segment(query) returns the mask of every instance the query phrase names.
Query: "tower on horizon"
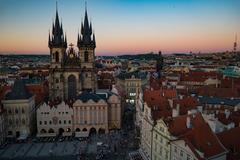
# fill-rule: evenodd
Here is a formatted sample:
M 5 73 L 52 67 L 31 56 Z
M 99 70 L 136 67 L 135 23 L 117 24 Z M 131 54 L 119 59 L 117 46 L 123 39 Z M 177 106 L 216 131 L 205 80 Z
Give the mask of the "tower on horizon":
M 235 40 L 233 50 L 235 53 L 237 50 L 237 33 L 235 36 Z

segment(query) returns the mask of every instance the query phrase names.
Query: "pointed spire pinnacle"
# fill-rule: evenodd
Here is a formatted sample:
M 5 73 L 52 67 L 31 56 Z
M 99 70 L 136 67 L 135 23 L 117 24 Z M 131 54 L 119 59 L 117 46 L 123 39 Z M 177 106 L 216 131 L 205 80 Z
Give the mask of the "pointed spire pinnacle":
M 50 46 L 51 42 L 50 31 L 50 30 L 49 31 L 48 43 Z
M 48 47 L 63 47 L 67 46 L 65 44 L 65 38 L 67 37 L 64 37 L 63 27 L 62 22 L 60 23 L 58 12 L 58 4 L 56 0 L 56 16 L 54 20 L 53 18 L 52 30 L 52 34 L 50 38 L 51 42 L 51 45 Z
M 90 21 L 90 27 L 89 32 L 90 30 L 90 36 L 92 33 L 92 23 Z
M 84 34 L 84 27 L 82 22 L 81 25 L 81 34 Z
M 96 46 L 96 42 L 95 37 L 95 33 L 93 33 L 93 41 L 95 48 Z
M 87 10 L 87 1 L 85 0 L 85 13 Z
M 65 31 L 65 43 L 67 43 L 67 35 Z

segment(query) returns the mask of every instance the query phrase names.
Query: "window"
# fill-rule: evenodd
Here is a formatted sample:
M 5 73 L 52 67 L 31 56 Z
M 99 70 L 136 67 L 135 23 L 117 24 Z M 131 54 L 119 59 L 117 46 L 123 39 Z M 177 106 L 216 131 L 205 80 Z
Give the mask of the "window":
M 64 120 L 64 124 L 66 124 L 66 120 Z
M 12 112 L 10 108 L 8 111 L 9 114 L 12 114 Z
M 57 52 L 56 51 L 55 56 L 56 62 L 59 62 L 59 53 Z
M 177 153 L 177 147 L 175 145 L 174 150 L 174 152 Z
M 50 126 L 52 123 L 52 121 L 49 121 Z
M 160 147 L 159 154 L 162 155 L 162 147 Z
M 187 154 L 187 160 L 190 160 L 191 158 L 189 154 Z
M 89 56 L 88 51 L 85 51 L 84 54 L 84 58 L 85 62 L 88 62 L 89 60 Z
M 42 125 L 42 121 L 39 121 L 39 124 Z
M 180 154 L 180 156 L 183 156 L 183 151 L 181 149 Z
M 47 125 L 47 121 L 44 121 L 44 124 Z
M 69 124 L 71 124 L 71 120 L 69 120 Z
M 168 159 L 168 151 L 166 151 L 165 158 L 166 159 Z
M 15 109 L 15 113 L 18 114 L 18 109 Z
M 61 120 L 59 120 L 59 124 L 61 124 Z
M 9 125 L 12 125 L 12 121 L 13 120 L 9 119 Z
M 22 119 L 22 124 L 25 125 L 25 119 Z
M 22 111 L 23 115 L 25 112 L 25 110 L 23 108 Z

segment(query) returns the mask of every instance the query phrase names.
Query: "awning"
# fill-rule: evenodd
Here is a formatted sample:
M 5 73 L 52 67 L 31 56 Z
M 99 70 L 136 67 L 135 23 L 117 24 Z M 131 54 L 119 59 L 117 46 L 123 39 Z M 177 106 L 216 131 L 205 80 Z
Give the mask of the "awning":
M 38 133 L 36 137 L 55 137 L 56 135 L 56 133 L 39 133 L 39 135 Z
M 88 137 L 89 136 L 89 132 L 85 131 L 80 132 L 82 131 L 78 132 L 75 132 L 75 137 Z
M 22 134 L 16 139 L 19 140 L 26 140 L 28 136 L 28 134 Z

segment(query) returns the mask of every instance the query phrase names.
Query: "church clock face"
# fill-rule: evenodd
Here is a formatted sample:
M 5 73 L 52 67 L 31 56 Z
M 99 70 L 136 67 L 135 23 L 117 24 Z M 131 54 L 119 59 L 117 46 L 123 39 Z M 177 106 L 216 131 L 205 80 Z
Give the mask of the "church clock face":
M 71 58 L 75 57 L 74 56 L 71 52 L 70 57 Z

